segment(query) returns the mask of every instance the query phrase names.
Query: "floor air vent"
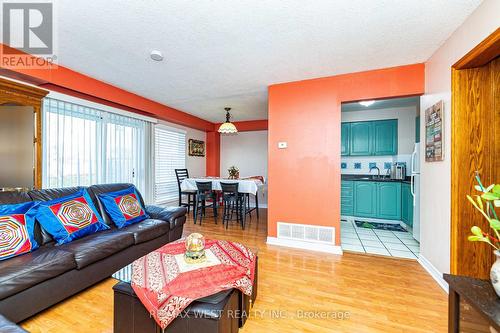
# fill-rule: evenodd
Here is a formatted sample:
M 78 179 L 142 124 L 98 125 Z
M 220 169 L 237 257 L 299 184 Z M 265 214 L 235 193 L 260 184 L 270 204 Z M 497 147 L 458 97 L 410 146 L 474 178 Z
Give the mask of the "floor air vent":
M 277 238 L 286 239 L 298 240 L 312 242 L 326 243 L 330 244 L 334 243 L 335 228 L 331 227 L 316 226 L 310 225 L 296 224 L 290 223 L 278 222 L 277 225 L 278 233 Z

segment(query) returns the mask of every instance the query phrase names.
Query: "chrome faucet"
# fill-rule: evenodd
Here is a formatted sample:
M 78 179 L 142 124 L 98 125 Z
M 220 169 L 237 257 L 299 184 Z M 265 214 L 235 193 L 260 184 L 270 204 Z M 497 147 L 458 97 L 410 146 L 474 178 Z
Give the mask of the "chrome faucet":
M 377 178 L 380 178 L 380 170 L 379 168 L 375 166 L 376 167 L 371 167 L 369 171 L 371 173 L 372 170 L 375 169 L 377 170 Z

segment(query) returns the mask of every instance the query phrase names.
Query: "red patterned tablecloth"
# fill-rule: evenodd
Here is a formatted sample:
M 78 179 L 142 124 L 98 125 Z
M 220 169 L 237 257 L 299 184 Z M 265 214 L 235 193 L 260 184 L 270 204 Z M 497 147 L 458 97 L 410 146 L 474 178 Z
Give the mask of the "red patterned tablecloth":
M 184 263 L 182 257 L 185 251 L 184 239 L 168 244 L 140 258 L 133 263 L 133 268 L 131 284 L 137 296 L 162 329 L 169 325 L 190 303 L 197 299 L 211 295 L 221 291 L 236 288 L 240 290 L 247 295 L 251 296 L 255 270 L 255 255 L 251 250 L 239 243 L 219 240 L 206 240 L 207 262 L 200 268 Z

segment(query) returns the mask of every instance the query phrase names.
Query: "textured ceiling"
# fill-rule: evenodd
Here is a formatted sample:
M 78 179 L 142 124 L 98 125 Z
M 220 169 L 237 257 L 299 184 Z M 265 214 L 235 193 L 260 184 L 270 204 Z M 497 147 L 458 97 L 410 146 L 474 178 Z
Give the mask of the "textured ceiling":
M 223 106 L 233 106 L 233 119 L 237 121 L 267 118 L 267 85 L 278 83 L 427 61 L 430 56 L 479 4 L 481 0 L 390 0 L 347 0 L 343 1 L 317 0 L 312 1 L 294 0 L 239 1 L 213 0 L 186 1 L 182 0 L 105 0 L 58 0 L 57 5 L 58 60 L 60 64 L 154 100 L 214 122 L 224 120 Z M 148 57 L 152 49 L 162 50 L 166 59 L 162 62 L 154 62 Z

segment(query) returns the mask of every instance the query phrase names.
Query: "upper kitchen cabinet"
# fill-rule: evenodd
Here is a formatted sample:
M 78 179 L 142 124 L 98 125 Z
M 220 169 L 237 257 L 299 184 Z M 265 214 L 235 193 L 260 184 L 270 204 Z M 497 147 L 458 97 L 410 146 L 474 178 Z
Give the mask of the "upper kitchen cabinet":
M 375 121 L 372 123 L 373 129 L 373 155 L 380 156 L 392 155 L 396 155 L 398 151 L 398 142 L 397 138 L 398 132 L 398 125 L 397 120 L 385 120 L 381 121 Z
M 341 156 L 348 156 L 349 154 L 349 137 L 350 127 L 350 123 L 342 123 L 341 126 Z
M 396 155 L 398 152 L 398 120 L 393 119 L 389 120 L 370 121 L 356 122 L 346 122 L 342 123 L 341 133 L 342 151 L 342 156 L 381 156 Z
M 350 144 L 350 156 L 365 156 L 372 155 L 372 136 L 373 138 L 372 129 L 372 122 L 354 122 L 350 124 L 349 142 Z

